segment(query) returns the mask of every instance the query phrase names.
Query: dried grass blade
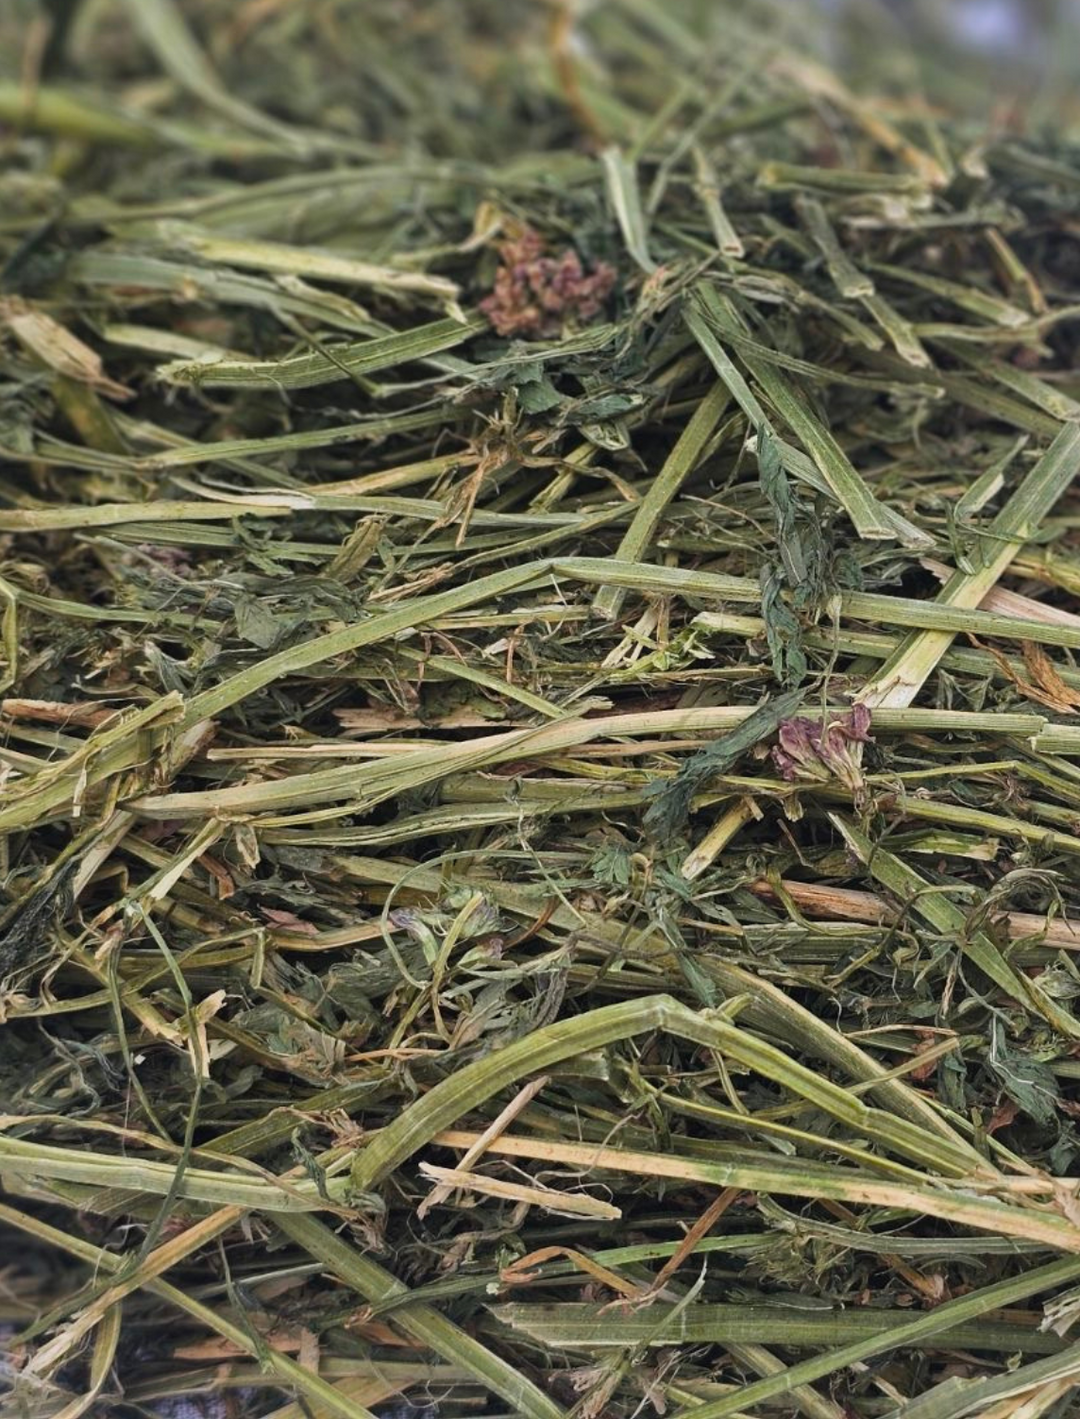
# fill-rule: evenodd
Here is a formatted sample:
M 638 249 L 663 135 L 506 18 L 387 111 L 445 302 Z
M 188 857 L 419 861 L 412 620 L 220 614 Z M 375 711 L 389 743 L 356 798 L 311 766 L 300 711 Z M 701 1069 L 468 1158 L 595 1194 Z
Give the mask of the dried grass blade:
M 429 1305 L 414 1304 L 403 1307 L 398 1322 L 404 1331 L 452 1364 L 459 1366 L 512 1406 L 526 1419 L 564 1419 L 564 1411 L 519 1371 L 474 1339 Z M 279 1229 L 324 1264 L 347 1285 L 371 1302 L 408 1296 L 408 1288 L 313 1217 L 293 1214 L 276 1218 Z
M 463 319 L 447 318 L 408 330 L 375 337 L 368 340 L 333 347 L 330 355 L 318 352 L 296 355 L 273 361 L 242 361 L 222 360 L 211 364 L 178 362 L 162 366 L 158 372 L 166 382 L 216 388 L 256 386 L 298 389 L 314 387 L 382 370 L 457 348 L 488 327 L 486 317 L 471 315 Z
M 715 1048 L 841 1120 L 876 1135 L 886 1147 L 961 1176 L 971 1169 L 970 1152 L 942 1138 L 933 1138 L 899 1118 L 867 1106 L 769 1044 L 726 1022 L 717 1011 L 707 1018 L 665 995 L 600 1007 L 584 1015 L 549 1025 L 492 1056 L 478 1060 L 441 1082 L 411 1106 L 353 1158 L 352 1175 L 355 1187 L 365 1191 L 390 1173 L 440 1131 L 527 1073 L 539 1072 L 587 1047 L 594 1049 L 655 1028 Z
M 694 1304 L 667 1320 L 674 1307 L 656 1305 L 636 1315 L 611 1314 L 611 1308 L 580 1302 L 541 1304 L 522 1302 L 493 1307 L 496 1319 L 543 1345 L 574 1350 L 602 1351 L 615 1347 L 681 1343 L 726 1345 L 759 1343 L 801 1349 L 835 1345 L 877 1353 L 897 1347 L 889 1332 L 909 1330 L 908 1312 L 900 1310 L 785 1310 L 779 1306 L 735 1304 Z M 975 1346 L 981 1349 L 1057 1354 L 1063 1347 L 1059 1339 L 1031 1328 L 985 1320 L 962 1322 L 939 1321 L 934 1328 L 924 1327 L 920 1344 L 926 1348 L 961 1348 Z M 741 1395 L 736 1413 L 745 1409 L 746 1395 Z M 789 1394 L 786 1383 L 771 1393 Z M 711 1405 L 701 1407 L 712 1415 L 716 1412 Z
M 452 280 L 423 272 L 378 265 L 329 251 L 264 240 L 231 238 L 185 226 L 169 226 L 164 233 L 170 240 L 210 262 L 313 278 L 341 284 L 368 286 L 380 290 L 426 295 L 444 301 L 455 302 L 461 290 Z
M 980 559 L 975 571 L 955 571 L 940 593 L 935 604 L 957 608 L 977 608 L 1026 542 L 1031 539 L 1062 495 L 1070 488 L 1080 467 L 1080 427 L 1072 424 L 1063 427 L 1043 457 L 1036 463 L 987 530 Z M 954 638 L 945 630 L 906 637 L 859 697 L 870 707 L 895 707 L 911 704 Z
M 612 146 L 604 149 L 600 156 L 604 172 L 608 196 L 614 210 L 628 250 L 640 268 L 647 273 L 655 271 L 655 263 L 649 252 L 647 227 L 638 180 L 636 165 L 618 147 Z
M 744 354 L 744 360 L 771 405 L 801 441 L 827 483 L 834 499 L 843 507 L 861 537 L 886 540 L 896 535 L 894 526 L 829 431 L 806 406 L 794 388 L 769 364 Z M 712 287 L 702 283 L 695 288 L 686 311 L 686 321 L 723 380 L 730 378 L 731 363 L 724 352 L 721 339 L 729 331 L 740 333 L 743 325 L 729 301 Z M 769 427 L 755 399 L 743 406 L 757 427 Z M 930 541 L 926 535 L 912 528 L 915 544 L 926 546 Z M 739 398 L 739 387 L 730 385 L 735 398 Z
M 797 1385 L 808 1384 L 894 1348 L 919 1346 L 928 1338 L 933 1339 L 954 1325 L 986 1324 L 982 1318 L 994 1311 L 1008 1308 L 1029 1297 L 1074 1282 L 1080 1262 L 1070 1258 L 1033 1269 L 1022 1276 L 979 1288 L 968 1295 L 943 1303 L 931 1312 L 899 1324 L 886 1336 L 856 1340 L 791 1366 L 779 1374 L 750 1384 L 739 1395 L 700 1406 L 701 1419 L 730 1419 L 743 1409 L 788 1393 Z
M 1040 1204 L 1028 1206 L 981 1197 L 969 1179 L 951 1189 L 936 1178 L 923 1186 L 912 1186 L 874 1176 L 849 1167 L 832 1166 L 798 1158 L 791 1165 L 719 1162 L 673 1153 L 645 1153 L 591 1143 L 576 1143 L 506 1134 L 490 1146 L 490 1154 L 557 1162 L 578 1168 L 676 1179 L 721 1188 L 733 1187 L 757 1193 L 827 1199 L 850 1204 L 892 1208 L 913 1216 L 931 1216 L 998 1235 L 1027 1239 L 1063 1252 L 1080 1253 L 1080 1227 Z M 432 1141 L 442 1146 L 465 1149 L 473 1145 L 479 1135 L 468 1131 L 449 1130 L 437 1133 Z M 1024 1198 L 1015 1185 L 1003 1179 L 998 1191 Z M 1034 1180 L 1044 1194 L 1053 1195 L 1054 1181 Z
M 703 456 L 730 401 L 730 394 L 723 380 L 716 382 L 697 406 L 660 470 L 652 481 L 615 553 L 616 559 L 627 562 L 637 562 L 646 555 L 665 511 Z M 625 588 L 608 584 L 599 590 L 593 600 L 593 610 L 608 619 L 615 619 L 619 614 L 625 595 Z

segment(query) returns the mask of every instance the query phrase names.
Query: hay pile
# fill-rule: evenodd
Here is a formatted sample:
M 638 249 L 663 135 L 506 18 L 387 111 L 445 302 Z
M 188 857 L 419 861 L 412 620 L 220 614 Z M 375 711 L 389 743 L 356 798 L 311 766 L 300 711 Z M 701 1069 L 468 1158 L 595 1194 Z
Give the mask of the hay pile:
M 20 4 L 0 17 L 0 667 L 2 1324 L 13 1415 L 186 1414 L 362 1419 L 393 1400 L 461 1415 L 1063 1419 L 1075 1412 L 1080 1298 L 1080 970 L 1080 591 L 1079 152 L 1063 135 L 992 131 L 929 102 L 887 46 L 865 58 L 875 85 L 814 60 L 796 8 L 611 0 L 595 6 L 176 0 Z

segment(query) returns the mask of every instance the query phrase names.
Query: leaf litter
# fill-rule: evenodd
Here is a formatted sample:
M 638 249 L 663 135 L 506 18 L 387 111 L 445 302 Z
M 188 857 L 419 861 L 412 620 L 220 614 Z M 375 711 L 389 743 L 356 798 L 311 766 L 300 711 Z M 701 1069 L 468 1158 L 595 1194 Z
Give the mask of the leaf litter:
M 1065 1416 L 1076 1411 L 1080 1269 L 1080 696 L 1077 151 L 1067 129 L 986 128 L 953 102 L 930 103 L 876 35 L 853 36 L 846 78 L 814 60 L 810 13 L 779 6 L 439 4 L 16 3 L 0 14 L 0 834 L 0 1155 L 5 1405 L 23 1415 L 448 1416 L 810 1415 L 811 1419 Z

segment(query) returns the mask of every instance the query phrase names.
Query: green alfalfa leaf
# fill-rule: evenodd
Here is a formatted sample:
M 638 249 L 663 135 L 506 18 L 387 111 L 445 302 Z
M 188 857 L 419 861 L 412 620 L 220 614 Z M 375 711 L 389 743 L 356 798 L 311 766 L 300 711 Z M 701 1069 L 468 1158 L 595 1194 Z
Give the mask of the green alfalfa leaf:
M 807 673 L 807 661 L 801 641 L 800 620 L 784 596 L 785 586 L 803 596 L 807 587 L 808 568 L 799 534 L 797 504 L 775 440 L 767 428 L 763 427 L 758 434 L 757 445 L 759 481 L 773 514 L 781 568 L 773 560 L 763 564 L 760 574 L 762 614 L 775 677 L 780 684 L 790 687 L 801 683 Z
M 693 796 L 713 777 L 726 772 L 750 749 L 776 732 L 781 722 L 796 711 L 803 697 L 801 690 L 793 690 L 765 701 L 736 728 L 722 739 L 693 755 L 684 762 L 673 779 L 650 785 L 646 792 L 653 799 L 644 816 L 645 828 L 653 838 L 662 842 L 678 833 L 688 817 Z
M 991 1022 L 991 1047 L 986 1056 L 988 1066 L 1009 1098 L 1027 1115 L 1042 1126 L 1052 1124 L 1057 1116 L 1057 1103 L 1060 1093 L 1057 1077 L 1049 1066 L 1029 1051 L 1019 1049 L 1010 1043 L 999 1019 L 995 1017 Z
M 517 396 L 519 408 L 524 412 L 530 414 L 540 414 L 557 407 L 563 402 L 563 398 L 549 377 L 542 375 L 537 379 L 523 382 L 517 387 Z
M 785 598 L 785 585 L 776 565 L 764 567 L 760 575 L 762 616 L 774 675 L 780 684 L 791 687 L 801 684 L 807 674 L 808 664 L 802 642 L 800 621 Z
M 279 642 L 288 627 L 282 624 L 282 618 L 261 598 L 241 594 L 237 597 L 234 607 L 234 612 L 237 634 L 242 640 L 263 650 L 269 650 Z
M 757 455 L 760 485 L 771 507 L 776 524 L 777 544 L 786 577 L 790 585 L 797 585 L 806 578 L 807 569 L 797 530 L 797 509 L 791 486 L 784 469 L 776 442 L 767 428 L 762 428 L 757 438 Z

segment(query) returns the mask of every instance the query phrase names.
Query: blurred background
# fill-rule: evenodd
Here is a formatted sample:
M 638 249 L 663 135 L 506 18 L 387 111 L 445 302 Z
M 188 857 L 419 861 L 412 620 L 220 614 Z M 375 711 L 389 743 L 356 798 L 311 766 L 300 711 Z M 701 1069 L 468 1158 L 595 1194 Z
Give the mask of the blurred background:
M 1080 114 L 1073 92 L 1080 72 L 1080 0 L 811 0 L 823 14 L 823 41 L 837 63 L 866 62 L 861 42 L 876 36 L 890 36 L 895 42 L 894 62 L 914 64 L 927 91 L 940 103 L 977 112 L 981 110 L 1003 117 L 1002 105 L 1022 103 L 1028 123 L 1067 113 L 1074 123 Z
M 334 102 L 364 104 L 363 88 L 386 115 L 409 110 L 417 101 L 399 81 L 398 53 L 426 49 L 432 58 L 431 87 L 423 97 L 436 112 L 443 99 L 435 90 L 440 74 L 464 67 L 480 87 L 539 43 L 554 17 L 564 16 L 577 35 L 587 36 L 618 12 L 651 22 L 661 34 L 670 21 L 715 39 L 718 49 L 743 47 L 755 37 L 771 33 L 842 68 L 849 80 L 861 71 L 868 80 L 918 85 L 932 102 L 1010 125 L 1056 121 L 1080 126 L 1080 0 L 439 0 L 437 0 L 176 0 L 177 7 L 208 44 L 216 63 L 252 82 L 252 66 L 265 63 L 264 86 L 270 92 L 283 43 L 304 48 L 295 63 L 323 85 L 323 97 Z M 130 33 L 131 0 L 0 0 L 0 78 L 42 79 L 55 75 L 101 79 L 101 34 L 115 34 L 116 79 L 123 81 L 138 67 L 123 36 Z M 331 72 L 322 66 L 332 51 Z

